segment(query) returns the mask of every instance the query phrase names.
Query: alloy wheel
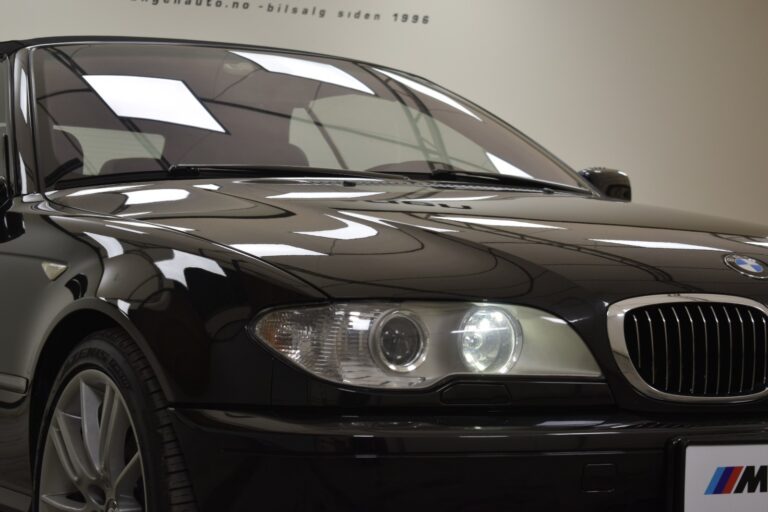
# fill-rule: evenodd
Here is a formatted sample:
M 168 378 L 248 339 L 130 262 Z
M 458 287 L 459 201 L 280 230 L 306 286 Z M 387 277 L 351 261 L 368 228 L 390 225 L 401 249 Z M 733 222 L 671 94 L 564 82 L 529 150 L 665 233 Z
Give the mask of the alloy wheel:
M 147 510 L 144 467 L 139 442 L 131 415 L 122 394 L 111 378 L 101 371 L 89 369 L 76 374 L 65 386 L 53 410 L 46 438 L 40 473 L 39 512 L 141 512 Z

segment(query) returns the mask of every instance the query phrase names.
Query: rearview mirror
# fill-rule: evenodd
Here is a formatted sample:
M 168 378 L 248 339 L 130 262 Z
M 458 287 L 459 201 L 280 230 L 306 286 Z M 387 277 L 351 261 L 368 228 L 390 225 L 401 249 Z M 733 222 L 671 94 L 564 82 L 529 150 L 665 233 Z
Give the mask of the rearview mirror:
M 592 185 L 604 196 L 611 199 L 622 201 L 631 201 L 632 196 L 630 180 L 627 174 L 621 171 L 607 168 L 596 167 L 586 169 L 579 171 L 579 174 Z

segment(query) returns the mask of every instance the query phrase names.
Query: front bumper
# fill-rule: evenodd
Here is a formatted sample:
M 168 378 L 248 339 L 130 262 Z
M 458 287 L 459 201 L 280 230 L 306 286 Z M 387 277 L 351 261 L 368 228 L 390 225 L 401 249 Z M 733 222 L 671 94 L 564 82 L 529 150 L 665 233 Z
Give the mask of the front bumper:
M 679 472 L 674 441 L 714 437 L 727 440 L 768 439 L 768 419 L 763 417 L 681 418 L 644 418 L 616 412 L 573 415 L 467 416 L 369 416 L 313 414 L 254 414 L 176 409 L 174 421 L 202 512 L 271 510 L 353 512 L 459 511 L 658 511 L 672 509 L 674 482 Z

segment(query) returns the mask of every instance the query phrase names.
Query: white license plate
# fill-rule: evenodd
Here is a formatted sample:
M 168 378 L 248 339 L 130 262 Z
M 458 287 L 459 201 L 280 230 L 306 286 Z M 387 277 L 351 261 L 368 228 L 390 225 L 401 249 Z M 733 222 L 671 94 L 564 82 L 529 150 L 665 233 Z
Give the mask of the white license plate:
M 735 445 L 693 445 L 686 448 L 685 458 L 684 501 L 684 512 L 768 512 L 768 444 L 737 444 Z

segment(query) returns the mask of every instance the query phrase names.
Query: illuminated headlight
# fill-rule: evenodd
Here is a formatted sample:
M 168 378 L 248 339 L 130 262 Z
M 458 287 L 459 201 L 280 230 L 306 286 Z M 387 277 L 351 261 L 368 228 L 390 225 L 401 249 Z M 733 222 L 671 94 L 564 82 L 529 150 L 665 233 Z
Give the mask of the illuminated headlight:
M 523 338 L 522 329 L 519 322 L 502 309 L 496 308 L 482 308 L 470 313 L 459 329 L 460 348 L 463 360 L 470 371 L 481 373 L 508 373 L 516 363 L 522 348 Z
M 582 340 L 565 321 L 544 312 L 527 307 L 493 304 L 409 302 L 405 303 L 372 303 L 367 302 L 277 309 L 262 314 L 248 327 L 252 335 L 282 356 L 315 376 L 337 383 L 370 388 L 413 389 L 428 387 L 447 377 L 464 374 L 478 374 L 496 376 L 527 376 L 593 378 L 602 377 L 599 368 Z

